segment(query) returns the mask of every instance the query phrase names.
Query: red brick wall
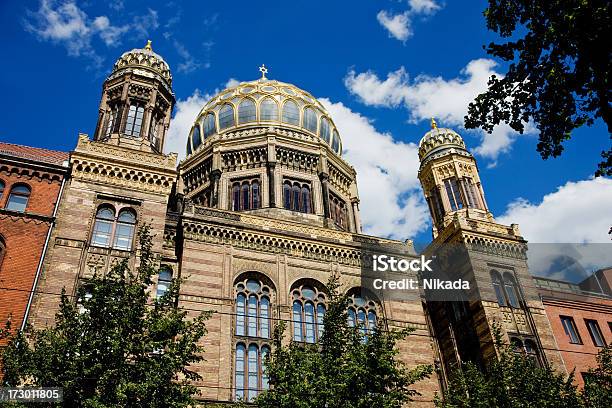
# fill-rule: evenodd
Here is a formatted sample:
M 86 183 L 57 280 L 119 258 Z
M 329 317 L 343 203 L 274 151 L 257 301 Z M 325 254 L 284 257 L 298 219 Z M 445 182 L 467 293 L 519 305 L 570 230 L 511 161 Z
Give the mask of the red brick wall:
M 0 198 L 0 234 L 6 246 L 6 251 L 0 267 L 0 323 L 3 327 L 10 315 L 12 328 L 17 329 L 22 323 L 27 303 L 47 234 L 55 205 L 61 185 L 57 178 L 51 181 L 49 177 L 24 176 L 25 169 L 9 168 L 3 166 L 0 172 L 0 178 L 5 184 L 4 192 Z M 30 186 L 31 192 L 26 211 L 22 214 L 10 212 L 4 210 L 12 185 L 18 183 L 24 183 Z M 47 217 L 38 217 L 33 215 L 41 215 Z
M 555 338 L 568 372 L 575 368 L 575 383 L 581 386 L 585 385 L 581 373 L 596 365 L 596 355 L 602 349 L 595 346 L 587 327 L 584 319 L 596 320 L 607 344 L 612 343 L 612 334 L 608 322 L 612 322 L 612 300 L 597 298 L 584 297 L 582 301 L 572 300 L 566 298 L 556 299 L 544 298 L 544 304 Z M 581 340 L 582 344 L 572 344 L 563 327 L 560 316 L 568 316 L 573 318 Z

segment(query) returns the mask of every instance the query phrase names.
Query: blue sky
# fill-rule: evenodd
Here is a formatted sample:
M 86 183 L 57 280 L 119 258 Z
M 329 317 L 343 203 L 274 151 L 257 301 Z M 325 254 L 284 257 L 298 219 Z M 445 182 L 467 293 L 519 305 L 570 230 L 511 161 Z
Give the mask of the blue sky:
M 603 123 L 576 131 L 561 158 L 543 161 L 536 152 L 537 132 L 519 136 L 500 128 L 494 136 L 485 136 L 479 131 L 465 131 L 460 124 L 467 102 L 482 88 L 490 72 L 502 73 L 504 68 L 488 58 L 481 47 L 496 37 L 487 31 L 482 13 L 487 2 L 415 0 L 391 1 L 277 1 L 260 2 L 184 1 L 32 1 L 0 2 L 0 38 L 4 63 L 0 67 L 0 85 L 4 95 L 0 100 L 0 140 L 62 150 L 74 148 L 78 132 L 94 133 L 102 83 L 117 57 L 125 50 L 142 46 L 151 38 L 154 50 L 166 58 L 174 74 L 174 89 L 178 101 L 170 148 L 183 150 L 185 133 L 206 96 L 224 87 L 231 78 L 243 81 L 259 78 L 258 66 L 265 62 L 270 78 L 293 83 L 323 99 L 342 134 L 346 150 L 345 158 L 357 168 L 364 224 L 369 233 L 425 241 L 430 239 L 430 225 L 416 179 L 417 166 L 415 144 L 429 128 L 429 116 L 437 116 L 440 126 L 452 127 L 462 135 L 478 161 L 489 207 L 501 222 L 517 222 L 528 239 L 540 242 L 606 242 L 611 219 L 612 185 L 609 179 L 591 180 L 600 153 L 610 142 Z

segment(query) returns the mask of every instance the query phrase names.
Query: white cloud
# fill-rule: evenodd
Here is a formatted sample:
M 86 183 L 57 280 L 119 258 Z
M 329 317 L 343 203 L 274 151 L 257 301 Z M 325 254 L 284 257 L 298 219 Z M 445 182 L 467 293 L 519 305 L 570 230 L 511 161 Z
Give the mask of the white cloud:
M 184 45 L 173 38 L 173 44 L 175 49 L 182 60 L 177 66 L 177 71 L 183 73 L 189 73 L 194 71 L 203 65 L 194 58 Z
M 568 182 L 555 191 L 544 196 L 540 203 L 532 203 L 520 198 L 509 204 L 504 214 L 498 217 L 496 221 L 507 224 L 518 223 L 522 234 L 529 242 L 548 243 L 583 243 L 610 242 L 609 230 L 612 225 L 612 213 L 609 208 L 612 201 L 612 179 L 599 178 L 574 182 Z
M 129 30 L 129 26 L 116 27 L 111 25 L 108 17 L 104 16 L 99 16 L 94 19 L 92 25 L 96 30 L 100 36 L 107 46 L 112 46 L 117 45 L 121 36 Z
M 173 117 L 166 137 L 164 149 L 166 153 L 175 152 L 179 154 L 179 159 L 183 159 L 186 154 L 186 142 L 192 126 L 203 105 L 210 99 L 210 95 L 202 95 L 197 88 L 193 94 L 184 100 L 178 100 L 175 105 Z
M 240 81 L 234 78 L 230 78 L 225 85 L 225 88 L 229 88 L 234 87 L 240 84 Z
M 412 19 L 419 15 L 428 16 L 433 14 L 442 7 L 433 0 L 408 0 L 409 9 L 401 13 L 395 14 L 382 10 L 376 16 L 379 23 L 389 32 L 389 36 L 404 42 L 413 35 L 412 24 Z
M 320 98 L 321 102 L 329 112 L 335 123 L 343 140 L 344 158 L 357 170 L 357 178 L 361 202 L 360 206 L 362 222 L 366 233 L 379 236 L 387 236 L 398 239 L 406 239 L 427 228 L 429 224 L 429 213 L 422 196 L 417 176 L 419 162 L 417 153 L 418 148 L 415 144 L 396 141 L 390 134 L 377 131 L 369 119 L 339 103 L 334 103 L 325 98 Z
M 377 21 L 389 32 L 389 36 L 397 39 L 401 41 L 406 41 L 413 33 L 411 27 L 409 12 L 393 15 L 383 10 L 377 14 Z
M 496 63 L 489 59 L 477 59 L 469 62 L 456 78 L 446 79 L 439 76 L 419 75 L 411 81 L 404 67 L 387 74 L 386 79 L 382 80 L 372 71 L 357 73 L 352 69 L 345 78 L 345 84 L 349 91 L 359 97 L 364 104 L 374 106 L 394 107 L 403 106 L 408 110 L 410 122 L 414 123 L 436 117 L 442 126 L 462 128 L 469 103 L 479 94 L 487 90 L 487 81 L 491 75 L 504 76 L 495 70 Z M 475 153 L 495 161 L 500 154 L 509 150 L 517 135 L 508 125 L 500 124 L 491 134 L 481 131 L 477 131 L 481 139 L 481 144 L 474 149 Z M 530 132 L 533 127 L 527 126 L 526 133 Z
M 409 0 L 410 9 L 415 13 L 426 14 L 432 14 L 442 7 L 433 0 Z
M 99 16 L 91 20 L 83 10 L 78 7 L 74 1 L 69 1 L 58 4 L 51 0 L 41 0 L 38 11 L 27 11 L 28 18 L 24 21 L 25 30 L 35 35 L 41 40 L 63 45 L 70 56 L 84 56 L 90 58 L 95 66 L 99 66 L 104 59 L 96 53 L 92 44 L 93 37 L 97 35 L 108 46 L 114 46 L 119 44 L 121 36 L 128 31 L 129 26 L 113 26 L 107 16 Z
M 151 32 L 155 30 L 159 27 L 158 14 L 155 10 L 148 8 L 146 13 L 137 15 L 134 19 L 134 23 L 132 27 L 140 38 L 145 38 L 149 36 Z

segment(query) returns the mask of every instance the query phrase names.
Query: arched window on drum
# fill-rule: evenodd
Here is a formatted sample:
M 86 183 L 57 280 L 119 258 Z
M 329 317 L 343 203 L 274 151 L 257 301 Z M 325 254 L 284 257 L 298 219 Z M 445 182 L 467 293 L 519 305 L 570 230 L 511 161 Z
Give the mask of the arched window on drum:
M 349 299 L 348 312 L 348 322 L 351 327 L 357 327 L 365 339 L 376 330 L 378 323 L 379 315 L 377 303 L 372 296 L 367 294 L 358 288 L 354 288 L 348 292 Z
M 314 343 L 318 342 L 323 334 L 324 322 L 324 318 L 326 311 L 327 296 L 322 290 L 323 285 L 313 285 L 306 283 L 294 287 L 291 294 L 293 300 L 292 307 L 292 316 L 293 340 L 299 342 Z

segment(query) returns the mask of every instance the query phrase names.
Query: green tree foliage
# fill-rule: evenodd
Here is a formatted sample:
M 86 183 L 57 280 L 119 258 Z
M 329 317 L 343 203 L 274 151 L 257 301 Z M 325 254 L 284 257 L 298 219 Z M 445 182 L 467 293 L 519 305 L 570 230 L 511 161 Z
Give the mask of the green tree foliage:
M 608 407 L 612 407 L 612 345 L 609 345 L 600 351 L 597 357 L 598 367 L 589 370 L 585 380 L 584 393 L 584 399 L 588 408 Z
M 3 386 L 27 385 L 49 387 L 63 387 L 64 407 L 190 407 L 197 390 L 190 382 L 201 377 L 189 368 L 190 364 L 200 361 L 203 348 L 197 343 L 206 333 L 205 324 L 208 314 L 204 312 L 192 319 L 187 318 L 186 311 L 176 306 L 181 279 L 174 279 L 165 295 L 152 301 L 149 293 L 153 276 L 160 272 L 155 266 L 149 227 L 145 225 L 139 232 L 140 250 L 139 265 L 134 272 L 129 266 L 127 260 L 117 265 L 105 276 L 96 275 L 77 291 L 77 303 L 63 292 L 54 327 L 39 330 L 28 328 L 27 333 L 19 333 L 12 338 L 2 355 Z
M 436 407 L 442 408 L 599 408 L 612 406 L 612 350 L 609 346 L 600 353 L 597 359 L 599 367 L 591 369 L 583 393 L 573 384 L 574 376 L 573 372 L 568 376 L 556 372 L 549 367 L 541 367 L 532 359 L 524 354 L 515 352 L 511 347 L 501 342 L 499 334 L 496 341 L 499 352 L 499 359 L 490 363 L 485 370 L 481 370 L 469 361 L 453 374 L 447 389 L 440 398 L 436 398 Z
M 490 78 L 487 91 L 479 95 L 470 105 L 465 121 L 466 128 L 481 128 L 490 132 L 494 126 L 502 122 L 508 123 L 514 130 L 523 133 L 525 122 L 532 121 L 540 131 L 538 151 L 544 159 L 559 156 L 563 150 L 563 142 L 569 139 L 573 130 L 584 125 L 592 125 L 595 119 L 600 118 L 605 122 L 612 138 L 612 117 L 610 103 L 610 84 L 612 57 L 612 44 L 609 31 L 612 24 L 612 15 L 609 9 L 610 2 L 606 0 L 490 0 L 485 13 L 488 28 L 509 41 L 502 43 L 490 43 L 486 49 L 487 53 L 510 63 L 507 73 L 501 78 L 494 76 Z M 595 175 L 612 175 L 612 148 L 602 152 L 602 160 Z
M 260 394 L 255 401 L 258 407 L 275 408 L 369 408 L 373 407 L 388 408 L 400 407 L 419 393 L 410 387 L 416 382 L 429 376 L 432 370 L 431 366 L 419 366 L 411 370 L 398 360 L 396 344 L 409 334 L 411 330 L 387 331 L 381 321 L 376 332 L 365 337 L 357 329 L 349 326 L 347 313 L 348 297 L 340 294 L 337 278 L 331 278 L 328 284 L 330 296 L 324 322 L 324 332 L 318 345 L 306 345 L 293 342 L 287 345 L 283 344 L 285 326 L 282 322 L 275 327 L 272 350 L 266 362 L 266 371 L 270 379 L 271 389 Z

